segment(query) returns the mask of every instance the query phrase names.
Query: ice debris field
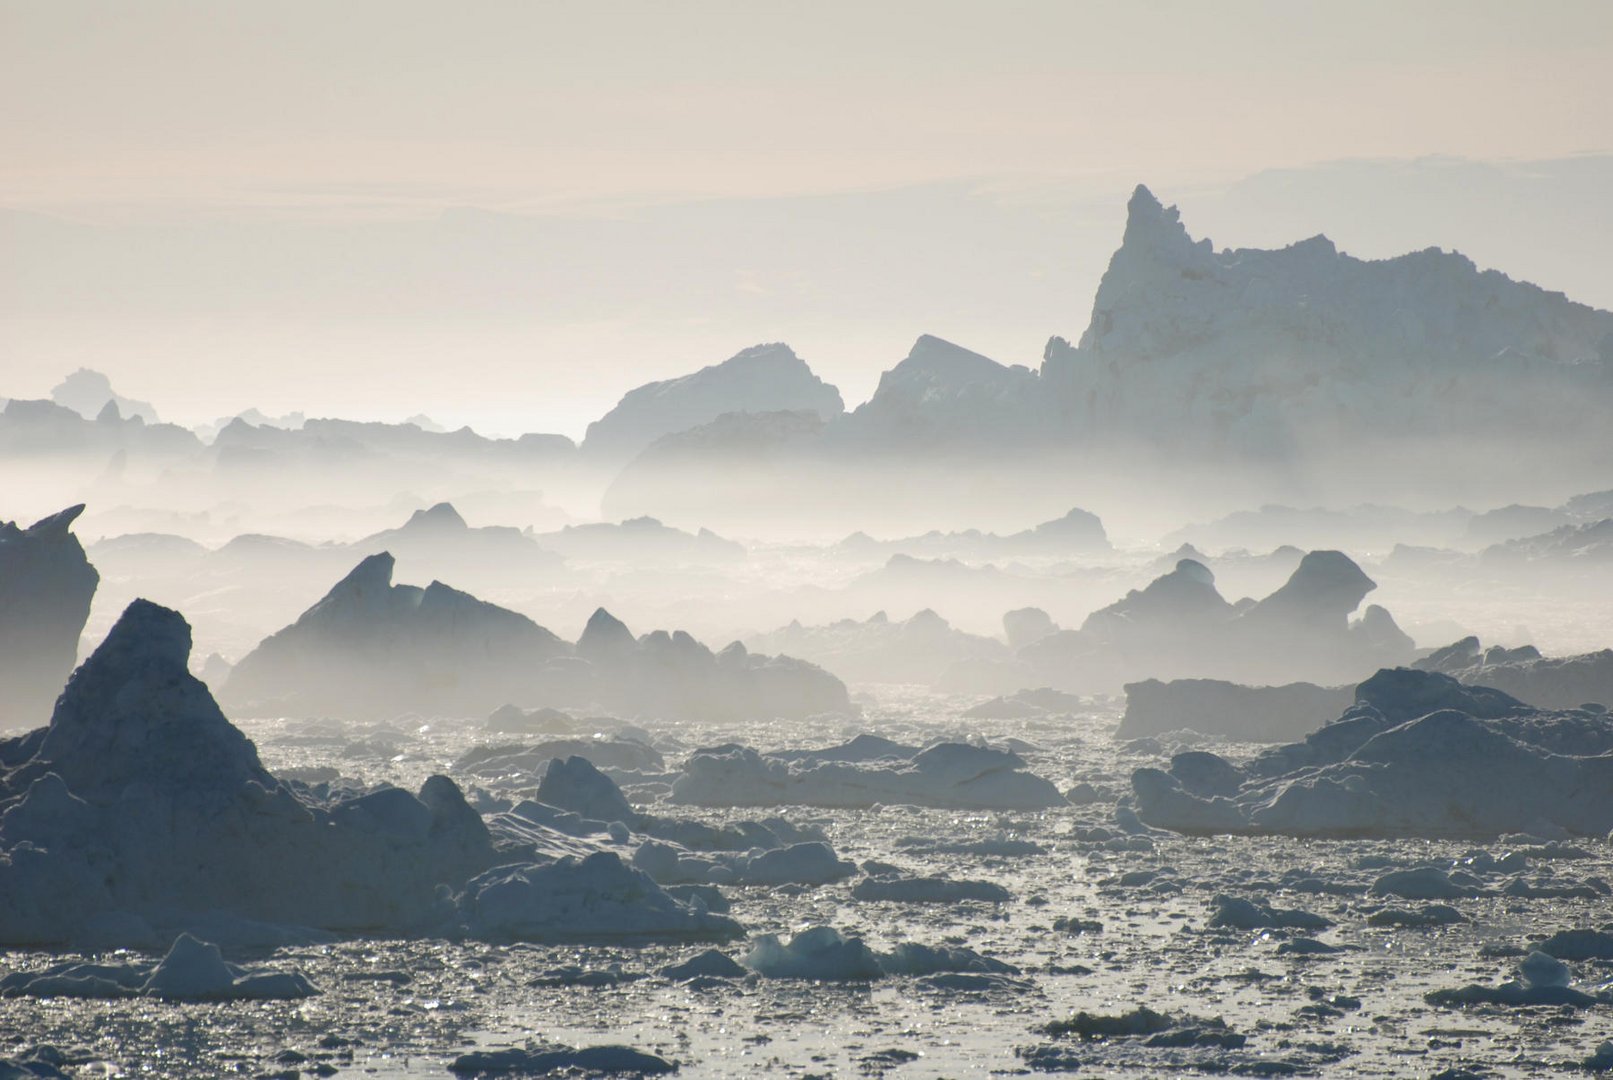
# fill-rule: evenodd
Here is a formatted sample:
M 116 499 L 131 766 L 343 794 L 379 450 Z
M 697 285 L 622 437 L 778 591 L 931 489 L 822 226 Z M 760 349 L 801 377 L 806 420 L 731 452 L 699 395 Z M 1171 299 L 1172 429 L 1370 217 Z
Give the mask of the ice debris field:
M 1608 759 L 1613 723 L 1602 709 L 1542 711 L 1433 671 L 1387 670 L 1361 683 L 1343 717 L 1296 742 L 1261 745 L 1181 732 L 1126 740 L 1113 701 L 1065 699 L 1066 711 L 1002 719 L 965 719 L 971 700 L 917 691 L 867 701 L 862 717 L 732 724 L 674 721 L 652 738 L 617 722 L 580 737 L 511 739 L 494 721 L 226 720 L 188 665 L 189 629 L 177 612 L 136 603 L 71 679 L 46 728 L 1 743 L 0 928 L 9 947 L 0 989 L 8 1075 L 538 1075 L 567 1068 L 590 1074 L 977 1075 L 1052 1072 L 1103 1075 L 1550 1075 L 1607 1065 L 1605 1018 L 1613 1001 Z M 1434 737 L 1452 725 L 1471 730 L 1460 744 Z

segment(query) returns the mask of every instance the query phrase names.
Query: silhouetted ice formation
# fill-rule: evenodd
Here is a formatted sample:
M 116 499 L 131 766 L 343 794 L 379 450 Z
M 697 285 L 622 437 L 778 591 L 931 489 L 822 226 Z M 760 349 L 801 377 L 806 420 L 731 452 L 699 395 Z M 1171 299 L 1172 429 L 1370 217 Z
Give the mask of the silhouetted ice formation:
M 1509 649 L 1497 645 L 1483 650 L 1477 637 L 1469 637 L 1437 650 L 1413 665 L 1420 669 L 1448 674 L 1467 684 L 1496 688 L 1536 707 L 1547 709 L 1569 709 L 1585 706 L 1613 707 L 1613 649 L 1572 656 L 1545 658 L 1533 645 Z
M 689 822 L 662 822 L 635 814 L 612 783 L 579 757 L 562 762 L 539 788 L 541 797 L 615 821 L 589 823 L 561 810 L 532 803 L 530 815 L 498 814 L 497 838 L 448 777 L 432 776 L 416 795 L 387 785 L 355 795 L 304 798 L 264 770 L 252 743 L 225 719 L 204 685 L 187 672 L 190 630 L 178 613 L 137 600 L 67 685 L 48 726 L 0 745 L 0 945 L 48 945 L 74 943 L 160 948 L 187 927 L 238 945 L 316 940 L 322 932 L 471 935 L 501 940 L 641 940 L 737 937 L 739 925 L 709 910 L 723 905 L 721 895 L 677 897 L 597 843 L 569 838 L 631 827 L 694 844 L 799 849 L 801 833 L 754 824 L 729 832 Z M 180 938 L 169 958 L 138 986 L 124 975 L 99 973 L 125 990 L 183 997 L 298 996 L 299 986 L 278 976 L 264 982 L 223 965 L 212 946 Z M 803 857 L 770 852 L 741 858 L 755 880 L 796 880 Z M 759 859 L 780 866 L 769 878 L 755 866 Z
M 960 448 L 987 449 L 1003 440 L 1015 445 L 1047 437 L 1046 420 L 1038 399 L 1042 389 L 1037 374 L 1024 366 L 1007 366 L 941 338 L 921 334 L 905 358 L 883 374 L 871 398 L 824 431 L 828 444 L 904 456 L 954 452 Z M 1013 419 L 1020 421 L 1020 429 L 1014 431 Z
M 296 622 L 268 638 L 235 665 L 220 697 L 235 712 L 389 716 L 412 710 L 481 715 L 508 701 L 540 704 L 546 662 L 570 651 L 558 637 L 525 617 L 434 581 L 425 588 L 392 584 L 394 557 L 385 551 L 365 558 Z
M 1171 770 L 1138 769 L 1131 778 L 1139 817 L 1148 824 L 1188 833 L 1278 833 L 1302 836 L 1373 837 L 1493 837 L 1506 833 L 1602 836 L 1613 826 L 1613 721 L 1604 710 L 1537 711 L 1494 689 L 1465 686 L 1446 675 L 1403 668 L 1382 670 L 1356 688 L 1356 703 L 1338 719 L 1296 743 L 1271 749 L 1238 769 L 1225 765 L 1232 784 L 1206 791 L 1174 763 Z
M 544 575 L 557 569 L 562 561 L 555 552 L 521 530 L 508 526 L 470 527 L 451 503 L 443 502 L 415 512 L 402 526 L 369 536 L 346 547 L 348 552 L 364 555 L 386 552 L 406 561 L 432 566 L 439 572 L 491 583 L 500 574 L 505 580 L 518 576 Z
M 56 458 L 93 460 L 104 467 L 109 459 L 116 461 L 115 455 L 125 455 L 124 459 L 158 466 L 197 459 L 204 447 L 191 431 L 173 424 L 148 423 L 139 416 L 122 417 L 113 405 L 101 409 L 92 418 L 52 401 L 11 398 L 0 411 L 0 454 L 19 460 Z
M 648 384 L 629 391 L 611 411 L 589 425 L 581 450 L 591 458 L 624 463 L 661 437 L 704 425 L 730 413 L 812 412 L 826 420 L 842 414 L 844 407 L 838 390 L 820 380 L 786 344 L 776 343 L 752 346 L 724 362 L 675 379 Z
M 345 931 L 410 930 L 439 922 L 444 914 L 438 886 L 455 886 L 496 860 L 488 833 L 450 780 L 433 777 L 417 796 L 390 788 L 324 810 L 304 803 L 264 770 L 251 743 L 224 718 L 206 688 L 187 671 L 190 629 L 176 612 L 136 600 L 69 682 L 47 727 L 0 744 L 0 803 L 0 934 L 6 944 L 57 944 L 88 936 L 144 946 L 160 940 L 156 931 L 217 917 Z
M 90 369 L 79 368 L 51 390 L 51 400 L 56 404 L 73 410 L 87 419 L 97 419 L 111 406 L 113 410 L 112 418 L 138 419 L 148 424 L 156 424 L 159 420 L 156 410 L 151 403 L 123 397 L 115 392 L 107 375 Z
M 1496 569 L 1526 567 L 1540 570 L 1582 570 L 1594 565 L 1613 565 L 1613 517 L 1591 522 L 1563 525 L 1542 534 L 1511 540 L 1492 546 L 1481 553 L 1481 562 Z
M 978 686 L 988 682 L 1040 683 L 1090 694 L 1141 679 L 1219 679 L 1262 684 L 1285 684 L 1299 680 L 1328 684 L 1358 679 L 1383 665 L 1410 662 L 1416 655 L 1415 645 L 1384 609 L 1372 605 L 1352 624 L 1349 616 L 1375 584 L 1344 553 L 1315 550 L 1303 556 L 1285 584 L 1262 600 L 1229 603 L 1216 588 L 1214 574 L 1200 561 L 1183 557 L 1172 571 L 1088 616 L 1079 631 L 1056 631 L 1018 649 L 1014 659 L 995 672 L 984 668 L 955 672 L 954 683 Z
M 699 505 L 704 521 L 721 512 L 757 520 L 748 501 L 722 508 L 700 490 L 715 469 L 773 514 L 853 506 L 877 509 L 879 497 L 914 507 L 955 489 L 959 467 L 1012 465 L 1038 477 L 1039 494 L 1077 454 L 1102 454 L 1143 472 L 1306 461 L 1316 481 L 1361 495 L 1399 482 L 1385 471 L 1402 455 L 1418 455 L 1418 474 L 1460 480 L 1462 471 L 1430 454 L 1431 447 L 1474 443 L 1497 451 L 1496 489 L 1523 494 L 1533 469 L 1564 463 L 1584 478 L 1606 471 L 1613 454 L 1599 419 L 1613 408 L 1613 315 L 1494 271 L 1482 271 L 1461 254 L 1430 249 L 1384 260 L 1354 259 L 1321 235 L 1276 250 L 1222 249 L 1189 235 L 1178 214 L 1139 185 L 1128 202 L 1124 238 L 1108 264 L 1078 342 L 1052 336 L 1035 367 L 1005 364 L 926 333 L 881 379 L 870 400 L 820 426 L 736 418 L 687 440 L 662 429 L 605 498 L 612 514 L 666 513 L 681 500 Z M 1474 514 L 1429 522 L 1431 534 L 1460 537 Z M 1352 536 L 1277 537 L 1271 543 L 1357 543 Z M 1503 514 L 1479 524 L 1467 542 L 1481 542 L 1486 527 L 1511 528 Z
M 620 715 L 766 717 L 800 717 L 851 710 L 845 686 L 832 675 L 805 661 L 751 654 L 737 641 L 716 654 L 684 632 L 656 631 L 638 638 L 603 608 L 596 611 L 574 647 L 525 617 L 434 581 L 426 588 L 392 584 L 392 555 L 384 552 L 366 558 L 293 624 L 268 638 L 234 667 L 221 697 L 236 713 L 387 717 L 410 711 L 459 716 L 479 715 L 508 704 L 520 707 L 596 706 Z
M 100 578 L 70 527 L 85 507 L 78 504 L 24 528 L 0 520 L 0 731 L 33 724 L 47 714 L 76 662 L 79 643 Z
M 1553 439 L 1550 428 L 1587 408 L 1578 393 L 1603 394 L 1591 386 L 1612 362 L 1613 316 L 1476 266 L 1462 255 L 1431 249 L 1381 261 L 1355 260 L 1320 235 L 1279 250 L 1214 250 L 1208 240 L 1192 240 L 1176 212 L 1139 185 L 1129 203 L 1125 235 L 1094 297 L 1092 319 L 1077 348 L 1050 352 L 1042 377 L 1087 407 L 1099 427 L 1188 445 L 1238 447 L 1259 455 L 1346 435 L 1460 432 L 1472 424 Z M 1445 385 L 1432 373 L 1457 371 L 1461 381 Z

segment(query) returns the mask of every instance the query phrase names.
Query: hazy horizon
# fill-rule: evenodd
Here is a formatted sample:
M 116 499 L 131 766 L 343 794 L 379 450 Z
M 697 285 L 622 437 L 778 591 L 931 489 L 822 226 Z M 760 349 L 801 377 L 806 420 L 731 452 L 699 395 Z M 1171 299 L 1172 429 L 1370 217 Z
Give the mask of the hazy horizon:
M 165 418 L 196 425 L 248 408 L 394 420 L 418 413 L 498 435 L 547 430 L 575 437 L 631 387 L 717 362 L 756 342 L 785 340 L 855 406 L 922 332 L 946 338 L 1005 363 L 1037 364 L 1048 336 L 1078 337 L 1124 221 L 1124 198 L 1139 181 L 1181 208 L 1189 230 L 1222 246 L 1278 246 L 1321 232 L 1363 258 L 1439 246 L 1596 307 L 1613 307 L 1613 279 L 1597 241 L 1613 232 L 1613 9 L 1595 3 L 1388 6 L 1196 5 L 819 6 L 808 12 L 771 5 L 487 5 L 465 20 L 430 5 L 225 7 L 179 3 L 143 5 L 138 16 L 61 4 L 6 3 L 0 55 L 0 116 L 11 151 L 0 171 L 2 395 L 39 396 L 80 365 L 106 372 L 124 395 L 152 401 Z

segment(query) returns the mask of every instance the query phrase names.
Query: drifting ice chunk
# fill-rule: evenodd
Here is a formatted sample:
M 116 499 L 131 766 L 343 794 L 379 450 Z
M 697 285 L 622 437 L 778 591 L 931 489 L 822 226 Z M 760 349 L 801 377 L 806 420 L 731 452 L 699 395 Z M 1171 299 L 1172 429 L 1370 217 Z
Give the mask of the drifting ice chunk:
M 701 904 L 684 904 L 671 896 L 642 871 L 625 864 L 614 852 L 598 852 L 580 860 L 568 856 L 546 865 L 501 866 L 469 881 L 460 900 L 461 917 L 471 935 L 485 939 L 539 941 L 728 940 L 744 933 L 736 921 L 706 912 Z
M 968 809 L 1043 809 L 1065 804 L 1055 785 L 1024 770 L 1024 760 L 1009 752 L 953 743 L 934 746 L 905 761 L 863 765 L 834 762 L 801 766 L 745 748 L 718 754 L 697 754 L 686 764 L 684 774 L 673 785 L 672 802 L 705 806 L 776 806 L 865 807 L 882 803 Z
M 878 978 L 884 973 L 878 957 L 859 937 L 845 938 L 832 927 L 820 926 L 797 933 L 785 944 L 775 935 L 767 934 L 757 938 L 745 959 L 745 964 L 763 976 L 771 978 L 796 978 L 830 981 L 866 981 Z
M 615 783 L 598 771 L 587 758 L 580 756 L 551 759 L 536 793 L 537 801 L 576 813 L 585 818 L 608 822 L 619 822 L 636 829 L 640 819 Z
M 292 999 L 312 996 L 320 992 L 300 973 L 246 971 L 224 962 L 218 946 L 201 942 L 187 934 L 180 934 L 163 960 L 152 972 L 143 987 L 143 993 L 176 1000 L 219 1000 Z
M 823 884 L 841 880 L 856 873 L 856 865 L 849 861 L 838 859 L 828 844 L 821 842 L 807 842 L 767 852 L 749 859 L 740 872 L 740 882 L 747 885 L 810 884 Z
M 890 953 L 875 953 L 858 936 L 846 937 L 832 927 L 817 926 L 796 934 L 786 943 L 771 933 L 757 937 L 744 962 L 751 969 L 768 978 L 798 978 L 831 981 L 867 981 L 883 976 L 922 976 L 943 973 L 1018 974 L 1018 968 L 960 947 L 934 947 L 916 943 L 901 943 Z
M 546 1076 L 558 1075 L 575 1076 L 663 1075 L 677 1071 L 676 1064 L 658 1056 L 620 1045 L 604 1045 L 578 1049 L 567 1046 L 545 1045 L 533 1048 L 474 1052 L 457 1057 L 449 1066 L 450 1071 L 463 1076 L 494 1076 L 517 1075 Z
M 73 963 L 56 965 L 41 972 L 18 972 L 0 979 L 0 995 L 15 996 L 127 997 L 140 995 L 180 1001 L 292 1000 L 318 995 L 320 991 L 300 973 L 247 969 L 225 962 L 217 945 L 202 942 L 188 934 L 180 934 L 161 963 L 120 965 Z

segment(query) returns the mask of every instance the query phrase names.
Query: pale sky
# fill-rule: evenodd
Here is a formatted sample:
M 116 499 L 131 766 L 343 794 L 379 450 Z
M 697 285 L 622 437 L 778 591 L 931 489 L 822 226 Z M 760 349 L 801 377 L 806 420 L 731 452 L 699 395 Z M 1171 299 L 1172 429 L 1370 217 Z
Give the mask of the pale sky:
M 757 340 L 787 340 L 855 403 L 921 332 L 943 333 L 1007 362 L 1035 363 L 1049 334 L 1078 335 L 1119 228 L 1125 192 L 1142 180 L 1220 244 L 1282 243 L 1324 229 L 1350 251 L 1377 256 L 1438 243 L 1600 306 L 1613 306 L 1607 255 L 1613 120 L 1613 3 L 1115 3 L 417 2 L 0 2 L 0 395 L 37 396 L 80 363 L 107 371 L 120 389 L 187 423 L 252 406 L 394 419 L 420 411 L 501 431 L 560 430 L 573 434 L 631 385 L 720 360 Z

